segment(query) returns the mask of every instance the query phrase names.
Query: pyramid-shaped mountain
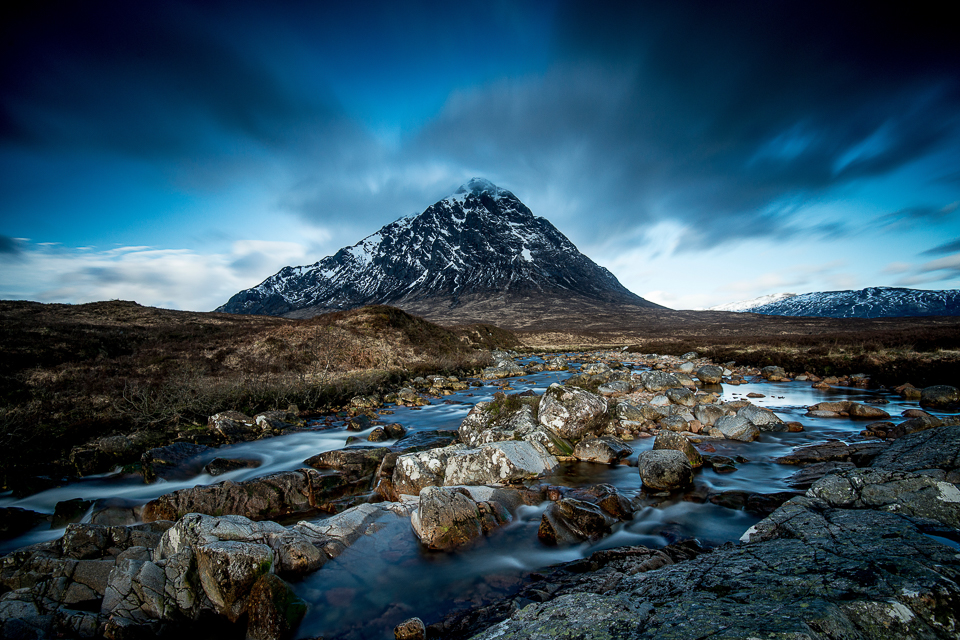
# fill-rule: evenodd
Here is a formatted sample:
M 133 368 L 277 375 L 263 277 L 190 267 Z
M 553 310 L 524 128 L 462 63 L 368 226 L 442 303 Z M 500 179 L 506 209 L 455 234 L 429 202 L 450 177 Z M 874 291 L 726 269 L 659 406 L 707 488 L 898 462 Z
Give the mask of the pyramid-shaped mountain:
M 255 287 L 237 293 L 217 311 L 244 314 L 286 315 L 300 317 L 371 304 L 389 304 L 421 313 L 436 308 L 454 309 L 467 300 L 475 305 L 489 298 L 572 299 L 637 307 L 663 308 L 628 291 L 610 272 L 585 256 L 545 218 L 535 216 L 513 193 L 477 177 L 421 213 L 395 221 L 357 243 L 309 266 L 287 267 Z

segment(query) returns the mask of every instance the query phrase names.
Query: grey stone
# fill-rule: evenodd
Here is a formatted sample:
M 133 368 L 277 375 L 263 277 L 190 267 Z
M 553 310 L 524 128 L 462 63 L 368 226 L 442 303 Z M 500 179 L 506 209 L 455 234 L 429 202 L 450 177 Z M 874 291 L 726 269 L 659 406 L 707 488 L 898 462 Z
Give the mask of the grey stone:
M 641 453 L 638 460 L 639 473 L 644 486 L 654 490 L 671 490 L 690 485 L 693 480 L 693 469 L 686 455 L 680 451 L 669 449 L 667 450 L 652 450 Z
M 594 462 L 606 464 L 613 464 L 633 453 L 633 449 L 620 439 L 614 436 L 601 436 L 592 438 L 586 438 L 577 443 L 573 452 L 573 456 L 582 461 Z
M 683 453 L 692 467 L 697 468 L 703 466 L 703 459 L 701 454 L 694 447 L 690 440 L 680 434 L 668 431 L 663 431 L 656 436 L 653 446 L 653 450 L 675 450 Z
M 606 399 L 579 388 L 552 384 L 546 391 L 541 399 L 538 414 L 538 422 L 560 437 L 575 442 L 597 429 L 599 420 L 606 414 L 608 406 Z
M 695 375 L 703 384 L 721 384 L 723 375 L 724 375 L 723 370 L 721 367 L 714 365 L 705 365 L 698 368 Z

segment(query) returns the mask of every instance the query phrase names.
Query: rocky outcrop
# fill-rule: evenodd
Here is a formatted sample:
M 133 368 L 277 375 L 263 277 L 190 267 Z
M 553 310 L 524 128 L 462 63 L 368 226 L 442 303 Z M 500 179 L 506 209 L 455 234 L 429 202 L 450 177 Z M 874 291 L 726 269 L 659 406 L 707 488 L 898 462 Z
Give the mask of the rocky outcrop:
M 552 384 L 545 392 L 540 402 L 538 414 L 539 423 L 561 437 L 576 442 L 595 430 L 601 418 L 606 414 L 608 406 L 606 399 L 579 388 Z
M 450 488 L 430 486 L 423 489 L 420 493 L 418 510 L 411 515 L 411 526 L 422 544 L 431 549 L 449 551 L 468 544 L 487 534 L 510 520 L 509 514 L 499 502 L 493 501 L 475 502 L 466 490 L 459 488 Z
M 521 404 L 515 409 L 509 408 L 502 402 L 478 402 L 459 426 L 460 441 L 472 447 L 476 447 L 493 442 L 512 440 L 520 440 L 538 443 L 546 448 L 552 455 L 571 455 L 572 447 L 570 442 L 553 431 L 538 423 L 534 407 L 529 404 Z M 514 397 L 517 404 L 522 403 L 522 398 Z
M 507 483 L 535 478 L 554 469 L 558 463 L 557 459 L 538 443 L 519 441 L 503 441 L 489 444 L 476 448 L 459 445 L 402 455 L 397 459 L 392 483 L 399 494 L 418 495 L 423 488 L 429 486 L 476 485 L 495 483 Z
M 945 408 L 954 407 L 960 403 L 960 390 L 955 387 L 946 385 L 934 385 L 936 386 L 926 387 L 921 391 L 920 402 L 921 406 L 937 408 Z

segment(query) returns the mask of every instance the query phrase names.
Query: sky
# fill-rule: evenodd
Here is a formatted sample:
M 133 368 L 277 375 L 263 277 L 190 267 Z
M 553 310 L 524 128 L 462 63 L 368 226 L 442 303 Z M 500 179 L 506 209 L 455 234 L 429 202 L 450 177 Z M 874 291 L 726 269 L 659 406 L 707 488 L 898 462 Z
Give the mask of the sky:
M 903 286 L 924 289 L 960 289 L 960 25 L 942 2 L 858 3 L 801 1 L 509 2 L 187 2 L 176 0 L 60 2 L 40 0 L 0 8 L 0 298 L 72 303 L 119 299 L 174 309 L 209 311 L 288 265 L 312 264 L 404 215 L 420 212 L 476 175 L 511 191 L 635 293 L 673 309 L 697 309 L 774 293 Z

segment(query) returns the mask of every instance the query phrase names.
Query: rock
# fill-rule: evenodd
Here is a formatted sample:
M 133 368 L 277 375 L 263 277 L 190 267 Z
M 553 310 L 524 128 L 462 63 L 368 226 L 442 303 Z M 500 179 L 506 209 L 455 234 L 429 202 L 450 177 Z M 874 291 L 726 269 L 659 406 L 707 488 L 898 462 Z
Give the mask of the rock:
M 721 367 L 714 365 L 705 365 L 697 369 L 695 376 L 704 384 L 718 384 L 722 383 L 723 371 Z
M 755 426 L 761 431 L 785 431 L 786 427 L 784 421 L 779 418 L 773 411 L 750 404 L 748 404 L 737 411 L 736 416 L 745 419 L 751 424 Z
M 235 622 L 246 610 L 251 589 L 260 577 L 272 570 L 273 552 L 269 547 L 263 544 L 233 541 L 217 542 L 200 545 L 195 549 L 197 560 L 197 569 L 203 590 L 213 603 L 216 612 L 227 617 L 231 622 Z
M 793 488 L 802 489 L 806 489 L 826 475 L 839 471 L 856 468 L 852 462 L 842 461 L 828 461 L 826 462 L 817 462 L 805 466 L 787 478 L 786 483 Z
M 256 520 L 270 520 L 293 515 L 314 513 L 319 510 L 338 511 L 337 500 L 370 491 L 370 480 L 363 478 L 354 482 L 342 474 L 323 474 L 311 468 L 272 474 L 237 483 L 228 480 L 217 484 L 189 488 L 162 495 L 144 506 L 142 517 L 145 522 L 157 520 L 176 520 L 189 513 L 201 513 L 209 515 L 240 515 Z
M 694 408 L 697 404 L 695 396 L 690 390 L 682 388 L 672 388 L 667 390 L 665 395 L 672 403 L 690 408 Z
M 466 445 L 458 444 L 445 447 L 414 452 L 402 455 L 397 458 L 392 478 L 392 482 L 397 493 L 401 494 L 418 495 L 422 489 L 428 486 L 443 486 L 448 459 L 460 451 L 468 449 Z
M 773 381 L 778 381 L 787 379 L 787 375 L 785 371 L 781 366 L 764 366 L 760 371 L 760 375 L 764 378 Z
M 549 506 L 542 517 L 537 537 L 546 544 L 555 545 L 575 544 L 587 540 L 596 541 L 610 533 L 613 524 L 633 518 L 634 509 L 630 502 L 609 484 L 600 484 L 591 487 L 566 491 L 558 500 Z
M 422 431 L 417 431 L 408 435 L 403 435 L 394 445 L 390 446 L 390 450 L 401 453 L 410 453 L 449 446 L 457 442 L 459 438 L 459 431 L 451 430 L 426 430 Z M 391 426 L 387 424 L 387 429 Z
M 395 640 L 425 640 L 426 634 L 426 627 L 421 619 L 415 617 L 406 620 L 402 622 L 394 628 L 394 634 Z
M 204 471 L 211 475 L 216 476 L 240 469 L 256 468 L 262 465 L 261 461 L 250 459 L 228 459 L 219 457 L 213 459 L 204 467 Z
M 855 402 L 851 402 L 848 412 L 851 417 L 857 418 L 880 419 L 890 418 L 890 416 L 887 412 L 877 407 Z
M 567 370 L 569 366 L 566 360 L 562 356 L 558 356 L 547 360 L 545 365 L 545 369 L 549 371 L 563 371 Z
M 841 414 L 846 414 L 851 417 L 876 419 L 890 417 L 888 413 L 876 407 L 856 402 L 848 401 L 842 401 L 840 402 L 824 402 L 808 407 L 807 415 L 814 417 L 841 417 Z
M 614 436 L 602 436 L 598 437 L 586 438 L 577 443 L 573 451 L 573 456 L 582 461 L 606 464 L 614 464 L 633 453 L 633 449 L 620 439 Z
M 921 406 L 926 406 L 938 408 L 942 408 L 951 407 L 960 403 L 960 391 L 956 387 L 945 385 L 937 385 L 924 388 L 921 392 L 920 399 Z
M 699 354 L 695 351 L 691 351 L 686 353 L 681 356 L 682 359 L 687 360 L 693 360 L 698 358 Z
M 757 438 L 759 434 L 759 428 L 740 415 L 728 416 L 723 416 L 716 421 L 714 426 L 710 431 L 710 436 L 715 434 L 719 437 L 747 442 L 751 442 Z
M 185 478 L 197 475 L 202 467 L 198 462 L 198 458 L 215 450 L 211 447 L 183 442 L 179 442 L 167 446 L 151 449 L 143 454 L 141 460 L 141 467 L 145 482 L 151 483 L 158 479 L 169 479 L 181 477 Z
M 316 469 L 333 469 L 341 472 L 348 482 L 356 482 L 366 479 L 371 482 L 374 473 L 378 470 L 384 458 L 390 451 L 384 447 L 368 446 L 357 446 L 323 452 L 304 461 L 305 464 Z
M 688 425 L 688 421 L 681 416 L 677 415 L 671 415 L 661 419 L 659 423 L 660 428 L 676 432 L 684 432 L 689 431 Z
M 546 391 L 541 399 L 538 414 L 538 422 L 560 437 L 575 442 L 598 428 L 600 422 L 606 414 L 608 406 L 606 400 L 587 391 L 574 387 L 567 387 L 554 383 Z
M 638 462 L 639 473 L 644 486 L 654 490 L 673 490 L 693 483 L 693 469 L 686 455 L 680 451 L 667 449 L 665 450 L 647 451 L 640 454 Z
M 382 405 L 382 401 L 380 397 L 374 394 L 373 395 L 363 396 L 356 396 L 352 398 L 349 404 L 350 408 L 355 410 L 374 409 L 380 408 Z
M 259 429 L 254 419 L 237 411 L 225 411 L 208 417 L 208 428 L 229 443 L 243 442 L 257 437 Z
M 93 505 L 93 501 L 76 498 L 74 499 L 58 502 L 55 507 L 51 524 L 51 528 L 60 528 L 65 526 L 70 523 L 80 522 Z M 9 518 L 0 516 L 0 523 L 7 523 Z M 0 537 L 6 537 L 3 532 L 3 524 L 0 524 Z
M 683 362 L 678 368 L 679 371 L 688 374 L 693 372 L 696 366 L 691 362 Z
M 479 377 L 484 380 L 502 379 L 504 378 L 521 376 L 525 374 L 525 370 L 513 362 L 509 361 L 496 366 L 484 368 Z
M 48 516 L 34 511 L 17 507 L 0 507 L 0 539 L 14 538 L 30 530 L 45 520 Z
M 305 424 L 297 414 L 287 411 L 267 411 L 254 416 L 254 421 L 257 427 L 265 434 L 278 434 L 288 429 L 294 428 Z
M 307 604 L 295 594 L 289 584 L 274 574 L 269 573 L 262 576 L 255 582 L 251 591 L 247 608 L 248 620 L 246 635 L 246 640 L 275 640 L 290 636 L 299 624 L 307 611 Z
M 674 432 L 665 431 L 658 434 L 654 441 L 653 450 L 674 450 L 682 452 L 686 457 L 690 465 L 694 468 L 700 468 L 703 464 L 703 459 L 701 455 L 687 438 Z
M 489 502 L 477 503 L 462 489 L 431 486 L 423 489 L 420 493 L 419 509 L 411 515 L 411 524 L 417 536 L 424 545 L 431 549 L 448 551 L 463 546 L 476 540 L 508 521 L 510 516 L 498 502 Z
M 954 484 L 916 473 L 878 469 L 848 469 L 827 475 L 816 482 L 807 492 L 808 497 L 822 500 L 833 507 L 858 509 L 871 508 L 918 518 L 932 519 L 954 528 L 960 527 L 960 491 Z
M 721 405 L 708 404 L 710 405 L 698 404 L 694 409 L 694 417 L 703 425 L 708 427 L 715 425 L 716 421 L 725 415 L 729 415 L 729 411 Z
M 894 441 L 872 460 L 871 467 L 889 470 L 908 471 L 939 470 L 940 479 L 955 483 L 960 481 L 960 426 L 943 426 L 938 428 L 926 430 L 906 435 Z
M 632 385 L 628 382 L 623 380 L 616 380 L 601 385 L 597 388 L 600 395 L 607 397 L 629 393 L 632 389 Z
M 447 459 L 443 482 L 445 486 L 458 485 L 475 485 L 497 483 L 507 483 L 535 478 L 553 470 L 558 464 L 557 459 L 538 443 L 518 441 L 509 441 L 489 444 L 476 449 L 465 449 L 456 452 Z
M 504 404 L 485 402 L 478 402 L 460 425 L 458 432 L 463 443 L 474 447 L 493 442 L 508 440 L 522 440 L 530 442 L 538 442 L 554 455 L 571 455 L 572 449 L 570 442 L 538 423 L 532 407 L 522 403 L 516 411 L 506 409 Z M 499 411 L 491 410 L 499 407 Z
M 776 458 L 772 461 L 782 464 L 806 464 L 831 461 L 840 462 L 851 462 L 858 466 L 866 466 L 875 457 L 888 448 L 887 443 L 874 441 L 860 442 L 849 444 L 836 440 L 825 443 L 796 448 L 788 455 Z
M 652 392 L 664 391 L 664 390 L 683 386 L 678 378 L 672 374 L 660 371 L 643 371 L 640 375 L 640 381 L 646 390 Z

